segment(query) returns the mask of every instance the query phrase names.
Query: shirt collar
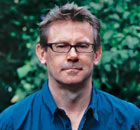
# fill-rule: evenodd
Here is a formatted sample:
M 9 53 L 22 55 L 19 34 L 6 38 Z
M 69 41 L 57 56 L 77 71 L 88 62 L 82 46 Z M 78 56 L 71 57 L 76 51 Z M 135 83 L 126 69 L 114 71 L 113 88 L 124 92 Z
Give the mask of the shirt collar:
M 45 104 L 49 109 L 53 117 L 54 117 L 55 113 L 55 112 L 58 108 L 52 96 L 48 86 L 48 80 L 47 80 L 42 87 L 42 91 L 41 89 L 43 100 Z
M 52 96 L 48 86 L 48 80 L 47 80 L 42 87 L 41 93 L 42 91 L 43 100 L 45 104 L 49 109 L 53 117 L 54 117 L 56 110 L 57 110 L 59 109 L 56 104 Z M 86 114 L 88 110 L 89 112 L 89 109 L 92 109 L 92 113 L 94 118 L 98 121 L 97 105 L 97 97 L 96 86 L 94 84 L 93 82 L 92 94 L 90 103 L 88 107 L 85 112 Z
M 90 103 L 86 111 L 90 110 L 91 108 L 93 116 L 98 122 L 99 118 L 97 111 L 97 92 L 95 84 L 93 82 L 92 87 L 93 85 L 92 90 L 92 94 Z

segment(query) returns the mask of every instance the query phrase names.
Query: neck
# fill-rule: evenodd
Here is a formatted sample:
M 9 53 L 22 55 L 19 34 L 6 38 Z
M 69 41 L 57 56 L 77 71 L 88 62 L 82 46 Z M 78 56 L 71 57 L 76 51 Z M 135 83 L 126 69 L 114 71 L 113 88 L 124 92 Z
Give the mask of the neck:
M 58 107 L 66 111 L 67 115 L 69 113 L 73 113 L 74 111 L 74 113 L 78 112 L 80 113 L 84 111 L 85 111 L 85 110 L 89 104 L 91 96 L 92 87 L 92 83 L 91 80 L 85 83 L 78 84 L 72 85 L 68 85 L 58 84 L 56 85 L 51 83 L 53 82 L 49 81 L 49 88 L 56 103 Z

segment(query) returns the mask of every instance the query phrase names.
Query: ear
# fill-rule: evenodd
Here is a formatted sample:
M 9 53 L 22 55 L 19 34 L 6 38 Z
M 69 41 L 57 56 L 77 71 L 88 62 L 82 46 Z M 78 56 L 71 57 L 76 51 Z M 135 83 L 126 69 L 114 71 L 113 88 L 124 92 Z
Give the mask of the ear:
M 102 51 L 102 47 L 101 46 L 98 48 L 99 49 L 95 51 L 97 52 L 94 52 L 95 57 L 94 58 L 94 65 L 97 65 L 98 64 L 101 57 Z
M 46 52 L 42 46 L 41 46 L 39 42 L 36 46 L 36 55 L 37 55 L 39 59 L 42 64 L 47 64 L 45 56 Z

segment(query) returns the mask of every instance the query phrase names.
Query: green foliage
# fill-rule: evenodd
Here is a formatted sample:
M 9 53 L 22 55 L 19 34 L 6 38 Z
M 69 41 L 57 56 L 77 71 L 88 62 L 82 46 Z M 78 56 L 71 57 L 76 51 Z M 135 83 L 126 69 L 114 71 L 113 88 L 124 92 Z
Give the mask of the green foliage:
M 47 79 L 47 74 L 45 66 L 41 66 L 35 54 L 35 46 L 38 41 L 38 24 L 41 20 L 41 17 L 49 11 L 52 8 L 56 5 L 61 5 L 66 3 L 66 1 L 60 0 L 41 0 L 43 1 L 35 0 L 0 0 L 0 34 L 1 32 L 0 39 L 0 95 L 1 95 L 0 99 L 1 103 L 0 107 L 0 111 L 9 105 L 34 92 L 40 89 L 42 82 Z M 121 0 L 117 1 L 111 0 L 85 0 L 83 1 L 75 0 L 73 1 L 79 5 L 88 5 L 90 10 L 94 14 L 100 19 L 101 25 L 101 40 L 102 44 L 103 52 L 102 58 L 99 65 L 95 68 L 93 76 L 97 87 L 121 98 L 130 101 L 134 103 L 140 107 L 140 52 L 140 2 L 136 0 L 126 0 L 128 1 Z

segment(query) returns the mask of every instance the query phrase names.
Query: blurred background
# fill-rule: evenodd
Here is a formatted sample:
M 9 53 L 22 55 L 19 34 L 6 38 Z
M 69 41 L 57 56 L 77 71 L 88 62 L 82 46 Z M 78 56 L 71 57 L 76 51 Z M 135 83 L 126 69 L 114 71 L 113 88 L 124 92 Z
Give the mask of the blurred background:
M 98 88 L 110 93 L 120 98 L 133 103 L 140 107 L 140 1 L 138 0 L 72 0 L 74 1 L 68 0 L 0 0 L 0 112 L 7 107 L 12 104 L 18 101 L 41 88 L 42 84 L 47 78 L 47 72 L 45 67 L 41 65 L 35 54 L 35 46 L 39 39 L 38 24 L 48 11 L 56 5 L 62 5 L 68 2 L 73 2 L 81 6 L 87 5 L 92 13 L 98 17 L 101 23 L 101 41 L 103 49 L 103 53 L 102 58 L 99 65 L 95 68 L 94 72 L 93 77 L 95 83 Z

